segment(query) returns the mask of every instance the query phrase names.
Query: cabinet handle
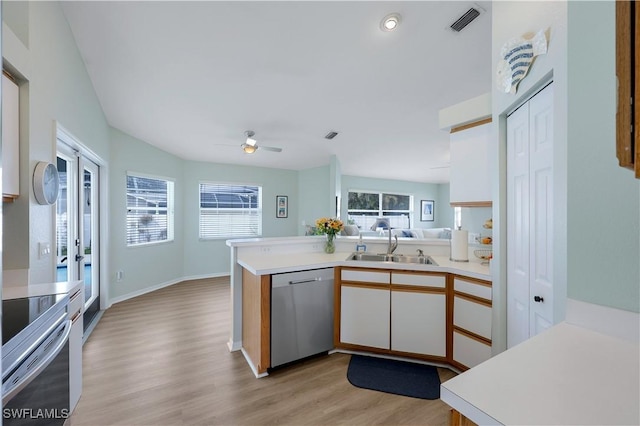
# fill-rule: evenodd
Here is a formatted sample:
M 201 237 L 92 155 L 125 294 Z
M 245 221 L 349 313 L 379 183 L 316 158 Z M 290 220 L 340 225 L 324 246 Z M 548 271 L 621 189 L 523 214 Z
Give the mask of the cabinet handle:
M 534 296 L 534 301 L 536 302 L 540 302 L 540 303 L 544 302 L 544 301 L 543 297 L 539 296 Z

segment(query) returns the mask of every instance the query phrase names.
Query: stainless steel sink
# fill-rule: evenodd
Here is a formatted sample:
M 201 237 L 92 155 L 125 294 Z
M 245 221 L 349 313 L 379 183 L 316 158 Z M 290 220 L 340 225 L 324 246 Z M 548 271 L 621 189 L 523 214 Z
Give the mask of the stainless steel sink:
M 388 255 L 388 254 L 359 253 L 354 253 L 346 260 L 363 261 L 386 262 L 408 263 L 413 264 L 426 264 L 437 265 L 430 256 L 405 255 L 399 254 Z
M 428 256 L 404 255 L 394 255 L 392 261 L 394 262 L 403 263 L 426 264 L 431 264 L 435 265 L 433 259 Z
M 392 261 L 393 255 L 382 254 L 362 253 L 354 253 L 346 260 L 367 261 Z

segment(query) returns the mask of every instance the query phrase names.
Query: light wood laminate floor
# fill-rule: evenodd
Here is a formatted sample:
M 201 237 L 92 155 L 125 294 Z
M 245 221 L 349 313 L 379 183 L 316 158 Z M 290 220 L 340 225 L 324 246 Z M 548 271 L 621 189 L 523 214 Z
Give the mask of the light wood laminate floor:
M 256 379 L 240 352 L 229 352 L 226 345 L 230 330 L 230 302 L 229 277 L 184 282 L 120 303 L 108 309 L 83 347 L 84 385 L 82 397 L 70 420 L 71 425 L 265 425 L 278 424 L 302 425 L 365 424 L 399 424 L 443 425 L 448 422 L 449 407 L 440 400 L 430 401 L 393 395 L 354 387 L 347 380 L 346 373 L 350 355 L 338 353 L 309 360 L 276 371 L 266 378 Z M 443 382 L 456 374 L 446 369 L 438 369 Z

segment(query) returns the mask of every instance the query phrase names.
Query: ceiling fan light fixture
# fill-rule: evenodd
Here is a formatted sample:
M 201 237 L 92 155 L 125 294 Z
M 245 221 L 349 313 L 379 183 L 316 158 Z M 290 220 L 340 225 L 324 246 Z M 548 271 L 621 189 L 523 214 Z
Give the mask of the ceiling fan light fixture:
M 241 145 L 242 148 L 245 153 L 250 154 L 254 154 L 257 149 L 257 147 L 255 145 L 255 139 L 253 145 L 246 143 Z
M 395 30 L 400 23 L 401 19 L 400 14 L 396 13 L 392 13 L 385 16 L 382 20 L 380 24 L 380 29 L 385 32 L 389 32 Z

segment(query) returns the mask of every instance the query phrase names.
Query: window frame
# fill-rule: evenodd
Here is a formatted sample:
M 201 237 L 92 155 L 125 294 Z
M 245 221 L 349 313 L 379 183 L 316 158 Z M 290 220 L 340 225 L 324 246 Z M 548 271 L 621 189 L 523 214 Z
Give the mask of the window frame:
M 264 209 L 263 200 L 264 191 L 262 185 L 254 183 L 244 183 L 232 182 L 214 181 L 202 180 L 198 182 L 198 239 L 201 241 L 208 241 L 223 240 L 241 238 L 261 238 L 263 235 L 263 213 Z M 257 222 L 258 229 L 256 235 L 244 234 L 231 234 L 212 236 L 203 236 L 202 225 L 202 213 L 203 209 L 211 209 L 202 207 L 202 193 L 201 191 L 202 185 L 230 186 L 237 187 L 255 187 L 258 191 L 258 206 L 256 210 Z
M 170 243 L 175 240 L 175 179 L 168 177 L 133 171 L 126 171 L 125 178 L 125 204 L 126 208 L 125 221 L 125 238 L 127 248 L 135 248 Z M 145 242 L 129 243 L 129 213 L 130 207 L 127 198 L 129 193 L 128 178 L 130 176 L 145 179 L 151 179 L 166 182 L 167 186 L 166 208 L 161 208 L 166 210 L 167 222 L 165 239 Z
M 384 217 L 397 217 L 402 215 L 385 215 L 385 213 L 406 213 L 408 222 L 406 229 L 412 228 L 411 227 L 414 222 L 415 215 L 414 194 L 394 191 L 368 190 L 349 189 L 347 192 L 347 218 L 351 220 L 351 216 L 358 212 L 374 212 L 374 210 L 354 209 L 349 209 L 349 195 L 352 193 L 356 193 L 373 194 L 378 196 L 378 208 L 376 216 L 366 215 L 373 218 Z M 409 209 L 405 210 L 389 209 L 383 209 L 384 195 L 409 196 Z M 366 227 L 360 230 L 364 231 L 369 230 Z

